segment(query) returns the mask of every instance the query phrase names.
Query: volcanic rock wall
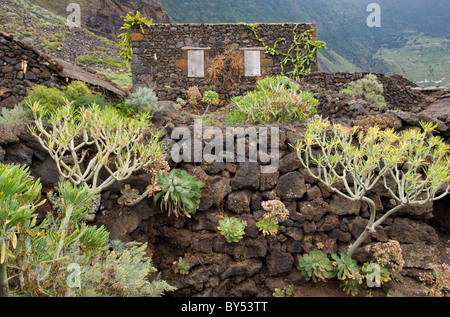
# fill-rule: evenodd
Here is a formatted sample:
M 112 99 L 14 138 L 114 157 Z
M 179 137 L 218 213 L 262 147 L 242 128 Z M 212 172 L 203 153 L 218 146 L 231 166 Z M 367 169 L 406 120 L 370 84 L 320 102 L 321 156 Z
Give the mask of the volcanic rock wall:
M 28 93 L 27 89 L 32 87 L 37 84 L 49 85 L 53 84 L 58 86 L 65 84 L 65 79 L 58 74 L 61 68 L 58 64 L 47 56 L 39 52 L 30 46 L 20 41 L 15 40 L 11 35 L 0 32 L 0 107 L 12 108 L 25 97 Z M 25 73 L 22 69 L 22 61 L 27 61 L 27 70 Z
M 164 279 L 178 288 L 175 296 L 271 296 L 275 287 L 304 282 L 297 267 L 299 257 L 317 248 L 328 253 L 346 252 L 347 248 L 365 228 L 369 217 L 368 206 L 362 202 L 352 202 L 332 193 L 308 174 L 301 165 L 292 147 L 300 138 L 304 123 L 275 126 L 279 132 L 279 163 L 276 170 L 264 174 L 260 168 L 269 162 L 237 162 L 237 157 L 230 161 L 187 163 L 176 163 L 168 157 L 171 167 L 183 169 L 205 183 L 198 211 L 190 218 L 169 217 L 152 199 L 147 199 L 133 207 L 122 207 L 116 202 L 125 183 L 144 193 L 151 177 L 143 170 L 125 182 L 115 183 L 102 194 L 101 206 L 95 221 L 96 225 L 105 225 L 114 240 L 149 242 L 152 259 Z M 400 242 L 405 263 L 404 272 L 417 276 L 419 270 L 428 269 L 431 263 L 438 263 L 443 253 L 433 214 L 439 209 L 445 213 L 450 199 L 435 202 L 436 210 L 432 204 L 420 207 L 411 208 L 388 218 L 365 243 L 384 242 L 393 239 Z M 41 179 L 44 194 L 54 189 L 60 179 L 53 161 L 28 132 L 25 126 L 19 127 L 0 125 L 0 161 L 4 163 L 16 163 L 30 166 L 32 175 Z M 289 211 L 289 218 L 280 224 L 279 233 L 275 236 L 265 236 L 256 228 L 256 223 L 264 214 L 262 201 L 280 199 Z M 239 218 L 247 223 L 244 238 L 237 243 L 228 243 L 218 230 L 219 221 L 227 216 Z M 381 183 L 368 196 L 375 202 L 380 215 L 393 207 L 392 201 Z M 189 272 L 186 276 L 175 272 L 176 263 L 180 257 L 188 261 L 190 266 Z M 166 129 L 165 143 L 169 148 L 168 154 L 178 141 L 172 138 L 172 129 Z M 260 128 L 256 128 L 256 136 L 246 136 L 246 150 L 259 140 Z M 362 248 L 354 256 L 362 262 L 371 258 L 370 254 Z M 42 217 L 50 210 L 48 203 L 38 209 Z

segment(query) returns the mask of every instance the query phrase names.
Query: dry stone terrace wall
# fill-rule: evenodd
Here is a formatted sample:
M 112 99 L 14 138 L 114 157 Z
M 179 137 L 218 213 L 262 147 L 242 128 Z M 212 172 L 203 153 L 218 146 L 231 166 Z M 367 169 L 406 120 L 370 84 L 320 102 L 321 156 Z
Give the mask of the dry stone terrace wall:
M 298 257 L 317 248 L 328 253 L 344 252 L 366 226 L 369 216 L 368 207 L 365 203 L 348 201 L 330 191 L 308 175 L 300 164 L 290 144 L 295 144 L 300 138 L 305 122 L 296 124 L 273 126 L 279 128 L 279 164 L 277 170 L 267 174 L 261 172 L 261 162 L 222 161 L 210 163 L 204 161 L 196 163 L 174 162 L 168 156 L 171 167 L 185 170 L 205 183 L 199 208 L 192 218 L 181 218 L 169 217 L 149 198 L 133 207 L 120 207 L 117 202 L 124 184 L 130 184 L 142 193 L 149 184 L 150 176 L 143 170 L 125 182 L 114 184 L 102 194 L 101 205 L 95 221 L 96 225 L 105 225 L 112 238 L 127 241 L 149 242 L 152 259 L 161 274 L 161 278 L 178 287 L 175 296 L 270 296 L 276 287 L 305 282 L 297 268 Z M 402 246 L 406 274 L 417 277 L 420 270 L 428 268 L 431 263 L 437 263 L 445 252 L 440 249 L 440 239 L 434 221 L 438 209 L 444 214 L 448 211 L 449 198 L 433 204 L 410 209 L 389 218 L 365 244 L 392 239 L 398 240 Z M 34 138 L 28 133 L 25 126 L 19 127 L 0 125 L 0 162 L 5 163 L 16 163 L 30 166 L 32 175 L 42 180 L 44 195 L 58 184 L 59 176 L 53 161 Z M 290 215 L 289 219 L 281 223 L 278 236 L 265 236 L 259 231 L 255 224 L 265 213 L 261 206 L 262 202 L 278 198 L 286 205 Z M 247 222 L 244 239 L 236 243 L 227 243 L 217 228 L 224 216 L 237 217 Z M 369 194 L 380 213 L 392 207 L 392 202 L 381 184 Z M 189 275 L 182 275 L 174 272 L 176 262 L 181 256 L 190 263 Z M 177 141 L 172 139 L 172 129 L 167 127 L 164 142 L 171 150 Z M 362 262 L 370 259 L 371 255 L 362 249 L 354 255 Z M 48 203 L 38 209 L 42 217 L 51 209 Z M 246 148 L 256 141 L 248 137 Z M 448 223 L 441 222 L 443 229 L 449 231 Z M 263 131 L 256 128 L 257 133 Z
M 418 85 L 397 74 L 388 76 L 376 73 L 377 78 L 383 85 L 383 95 L 386 101 L 387 107 L 378 107 L 379 111 L 392 110 L 397 110 L 417 112 L 424 110 L 420 107 L 426 100 L 426 96 L 420 92 L 412 89 Z M 356 81 L 365 77 L 368 73 L 361 72 L 355 73 L 347 73 L 341 72 L 331 73 L 318 72 L 305 76 L 301 81 L 307 85 L 311 85 L 315 87 L 316 92 L 322 92 L 318 97 L 324 97 L 324 95 L 335 98 L 338 92 L 346 87 L 349 82 Z M 341 117 L 346 116 L 345 112 Z M 334 95 L 330 94 L 334 91 Z
M 40 53 L 27 44 L 16 40 L 10 35 L 0 32 L 0 107 L 12 108 L 28 94 L 28 89 L 37 84 L 50 85 L 55 85 L 60 86 L 65 84 L 65 78 L 60 77 L 58 73 L 61 69 L 58 64 L 45 55 Z M 22 61 L 27 61 L 28 65 L 26 74 L 22 70 Z
M 198 211 L 191 219 L 168 218 L 164 213 L 156 215 L 152 224 L 154 247 L 153 260 L 163 272 L 163 277 L 179 287 L 178 295 L 224 296 L 270 296 L 275 287 L 282 287 L 287 283 L 294 284 L 303 280 L 297 269 L 298 257 L 317 248 L 329 254 L 344 252 L 365 228 L 369 217 L 368 205 L 361 202 L 351 202 L 332 192 L 311 177 L 301 165 L 294 150 L 289 144 L 296 144 L 304 127 L 300 123 L 289 127 L 279 125 L 279 166 L 277 171 L 267 174 L 261 172 L 262 163 L 238 162 L 189 163 L 171 164 L 175 168 L 184 169 L 206 184 Z M 383 242 L 394 239 L 401 243 L 406 269 L 426 269 L 430 263 L 440 260 L 439 239 L 437 232 L 430 224 L 433 214 L 433 204 L 412 208 L 389 218 L 366 243 Z M 279 234 L 275 236 L 263 236 L 255 224 L 266 213 L 261 206 L 262 202 L 278 198 L 285 204 L 290 214 L 289 219 L 280 224 Z M 227 243 L 218 231 L 219 220 L 227 216 L 239 218 L 247 223 L 244 239 L 236 243 Z M 394 206 L 381 182 L 369 195 L 375 203 L 380 214 Z M 174 263 L 180 257 L 186 258 L 192 266 L 188 275 L 174 274 Z M 355 257 L 364 262 L 372 256 L 361 248 Z M 259 139 L 247 138 L 247 148 Z
M 204 71 L 208 67 L 215 56 L 222 54 L 231 49 L 241 51 L 244 55 L 244 50 L 253 48 L 260 52 L 261 76 L 273 76 L 281 73 L 280 63 L 283 58 L 265 54 L 262 45 L 255 37 L 252 31 L 243 25 L 233 24 L 155 24 L 145 29 L 145 34 L 141 34 L 138 28 L 132 35 L 133 43 L 133 59 L 132 63 L 133 87 L 145 86 L 156 81 L 159 100 L 175 100 L 179 97 L 186 98 L 186 91 L 191 86 L 205 87 L 213 85 L 206 77 L 188 77 L 188 50 L 202 49 L 204 53 Z M 287 52 L 292 42 L 294 26 L 297 26 L 297 34 L 316 27 L 315 24 L 305 23 L 294 24 L 290 23 L 282 24 L 260 24 L 257 29 L 258 36 L 264 40 L 267 45 L 272 47 L 278 38 L 286 38 L 286 41 L 276 45 L 279 51 Z M 220 90 L 221 97 L 227 99 L 224 95 L 233 94 L 241 94 L 241 89 L 254 84 L 258 77 L 245 77 L 242 71 L 241 81 L 235 91 Z

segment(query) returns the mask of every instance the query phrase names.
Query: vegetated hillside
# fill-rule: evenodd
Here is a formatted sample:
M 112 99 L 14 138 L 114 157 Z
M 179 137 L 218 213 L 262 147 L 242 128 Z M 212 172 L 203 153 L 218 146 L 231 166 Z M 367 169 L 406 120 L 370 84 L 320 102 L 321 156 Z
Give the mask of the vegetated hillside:
M 131 76 L 123 60 L 119 58 L 119 50 L 117 44 L 117 40 L 95 34 L 84 26 L 70 28 L 66 25 L 69 12 L 60 15 L 56 12 L 68 7 L 60 2 L 52 2 L 54 12 L 34 3 L 40 1 L 22 0 L 0 0 L 0 30 L 12 34 L 20 40 L 50 55 L 68 62 L 72 62 L 98 73 L 104 75 L 123 88 L 131 83 Z M 84 7 L 82 4 L 82 23 L 84 15 Z M 50 1 L 42 1 L 50 5 Z
M 450 8 L 447 0 L 398 0 L 394 1 L 382 0 L 376 1 L 381 7 L 381 28 L 368 28 L 366 21 L 371 12 L 367 12 L 367 5 L 375 1 L 368 0 L 342 0 L 338 1 L 318 0 L 314 1 L 300 0 L 244 0 L 240 1 L 222 0 L 160 0 L 173 20 L 177 22 L 204 23 L 229 22 L 315 22 L 318 26 L 319 38 L 327 43 L 327 48 L 320 53 L 320 60 L 323 69 L 333 71 L 370 71 L 388 74 L 398 73 L 415 82 L 422 82 L 428 79 L 431 84 L 450 84 L 450 18 Z
M 114 39 L 119 33 L 120 28 L 123 24 L 123 20 L 120 16 L 124 16 L 129 12 L 134 12 L 139 11 L 149 19 L 153 19 L 155 23 L 166 23 L 171 21 L 159 0 L 142 0 L 138 1 L 130 0 L 85 0 L 81 1 L 65 0 L 56 1 L 48 0 L 29 0 L 33 3 L 49 10 L 61 16 L 67 17 L 71 12 L 67 12 L 67 6 L 71 3 L 78 3 L 81 8 L 82 14 L 81 18 L 83 25 L 94 33 Z

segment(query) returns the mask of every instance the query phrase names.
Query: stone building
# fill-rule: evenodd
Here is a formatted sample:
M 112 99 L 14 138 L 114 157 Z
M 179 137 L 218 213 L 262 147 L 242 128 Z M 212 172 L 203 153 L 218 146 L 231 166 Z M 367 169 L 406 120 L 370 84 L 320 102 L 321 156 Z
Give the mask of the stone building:
M 280 74 L 282 70 L 280 64 L 284 57 L 266 54 L 262 43 L 258 41 L 254 34 L 247 26 L 239 24 L 154 24 L 144 30 L 143 35 L 138 28 L 132 35 L 133 45 L 133 59 L 132 63 L 133 83 L 134 88 L 156 84 L 159 100 L 174 100 L 178 97 L 185 97 L 185 93 L 189 87 L 198 86 L 201 90 L 208 90 L 213 84 L 207 70 L 213 62 L 215 57 L 231 52 L 235 52 L 243 58 L 245 66 L 234 80 L 232 85 L 224 89 L 222 83 L 214 85 L 220 94 L 240 94 L 245 87 L 252 86 L 258 78 L 265 76 L 271 76 Z M 255 31 L 268 47 L 272 47 L 281 38 L 287 39 L 277 43 L 277 51 L 288 52 L 294 36 L 294 31 L 299 34 L 307 30 L 316 28 L 315 24 L 309 23 L 283 23 L 279 24 L 259 24 Z M 317 39 L 317 32 L 313 33 L 313 40 Z

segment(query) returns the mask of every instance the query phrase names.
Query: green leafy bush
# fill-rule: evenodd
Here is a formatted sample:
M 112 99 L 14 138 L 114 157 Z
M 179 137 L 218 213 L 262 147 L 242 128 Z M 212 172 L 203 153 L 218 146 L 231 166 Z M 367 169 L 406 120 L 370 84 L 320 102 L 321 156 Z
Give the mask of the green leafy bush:
M 294 285 L 290 284 L 289 284 L 282 288 L 275 288 L 275 289 L 272 295 L 275 297 L 294 297 L 295 293 L 295 289 Z
M 82 107 L 86 108 L 91 105 L 95 104 L 103 108 L 103 107 L 107 106 L 107 103 L 102 96 L 98 95 L 93 95 L 89 96 L 82 96 L 77 98 L 73 101 L 72 102 L 73 108 L 78 109 Z
M 138 87 L 135 92 L 131 93 L 129 99 L 126 100 L 125 103 L 127 106 L 132 108 L 138 113 L 142 113 L 147 112 L 152 116 L 159 111 L 162 110 L 162 106 L 158 106 L 158 98 L 156 93 L 153 89 L 146 87 Z
M 347 87 L 339 92 L 342 94 L 354 94 L 359 95 L 365 100 L 371 103 L 381 106 L 385 106 L 386 104 L 383 94 L 383 85 L 378 80 L 376 75 L 372 74 L 368 74 L 363 78 L 359 80 L 348 83 Z
M 189 261 L 181 257 L 179 257 L 178 261 L 174 262 L 175 266 L 174 272 L 177 273 L 184 275 L 188 274 L 189 272 L 190 266 Z
M 241 239 L 242 239 L 245 233 L 246 223 L 246 222 L 240 220 L 240 219 L 233 217 L 225 217 L 224 219 L 219 221 L 220 226 L 217 228 L 221 231 L 220 232 L 225 238 L 228 243 L 237 242 Z
M 183 170 L 174 169 L 169 174 L 159 174 L 157 183 L 156 184 L 161 190 L 155 195 L 154 200 L 155 202 L 161 199 L 161 208 L 165 209 L 169 213 L 169 217 L 173 213 L 176 217 L 181 216 L 191 217 L 191 215 L 195 213 L 199 205 L 201 196 L 201 190 L 204 186 L 204 183 L 200 182 L 194 177 L 188 174 Z
M 257 82 L 257 90 L 250 92 L 243 96 L 233 97 L 232 100 L 234 107 L 245 116 L 246 121 L 262 124 L 268 123 L 292 122 L 306 119 L 317 112 L 316 107 L 319 102 L 314 97 L 314 93 L 299 91 L 299 85 L 291 82 L 285 76 L 279 76 L 275 77 L 268 77 Z
M 67 296 L 70 292 L 68 265 L 72 264 L 88 267 L 92 258 L 105 250 L 105 245 L 109 238 L 109 233 L 102 227 L 88 226 L 81 221 L 88 209 L 90 196 L 86 189 L 79 189 L 71 184 L 66 182 L 59 184 L 59 208 L 55 213 L 48 213 L 45 219 L 37 223 L 37 214 L 34 210 L 45 202 L 40 200 L 41 190 L 41 184 L 29 175 L 28 168 L 15 165 L 0 165 L 0 294 L 7 297 L 10 293 L 9 286 L 7 280 L 11 280 L 11 293 L 16 296 L 52 296 Z
M 376 285 L 380 285 L 384 282 L 391 280 L 389 272 L 385 267 L 376 263 L 364 263 L 362 268 L 361 269 L 362 272 L 366 273 L 367 278 L 368 280 Z
M 65 94 L 60 90 L 56 88 L 50 88 L 41 85 L 37 85 L 32 88 L 28 96 L 24 98 L 23 102 L 28 105 L 32 105 L 37 102 L 41 104 L 40 110 L 44 116 L 48 117 L 59 108 L 65 106 L 67 103 L 67 98 Z
M 91 91 L 85 82 L 81 81 L 72 81 L 65 89 L 67 95 L 71 100 L 75 100 L 81 97 L 88 97 L 92 95 Z
M 128 184 L 125 184 L 124 188 L 120 191 L 122 195 L 123 196 L 119 197 L 118 202 L 121 206 L 128 202 L 132 202 L 140 197 L 139 191 L 135 189 L 131 188 L 132 187 Z
M 20 234 L 22 230 L 27 230 L 31 225 L 32 220 L 35 216 L 34 212 L 38 205 L 37 203 L 41 194 L 41 185 L 39 180 L 35 182 L 31 176 L 27 167 L 23 167 L 16 165 L 6 165 L 0 164 L 0 297 L 9 296 L 9 292 L 7 268 L 8 262 L 16 258 L 15 253 Z

